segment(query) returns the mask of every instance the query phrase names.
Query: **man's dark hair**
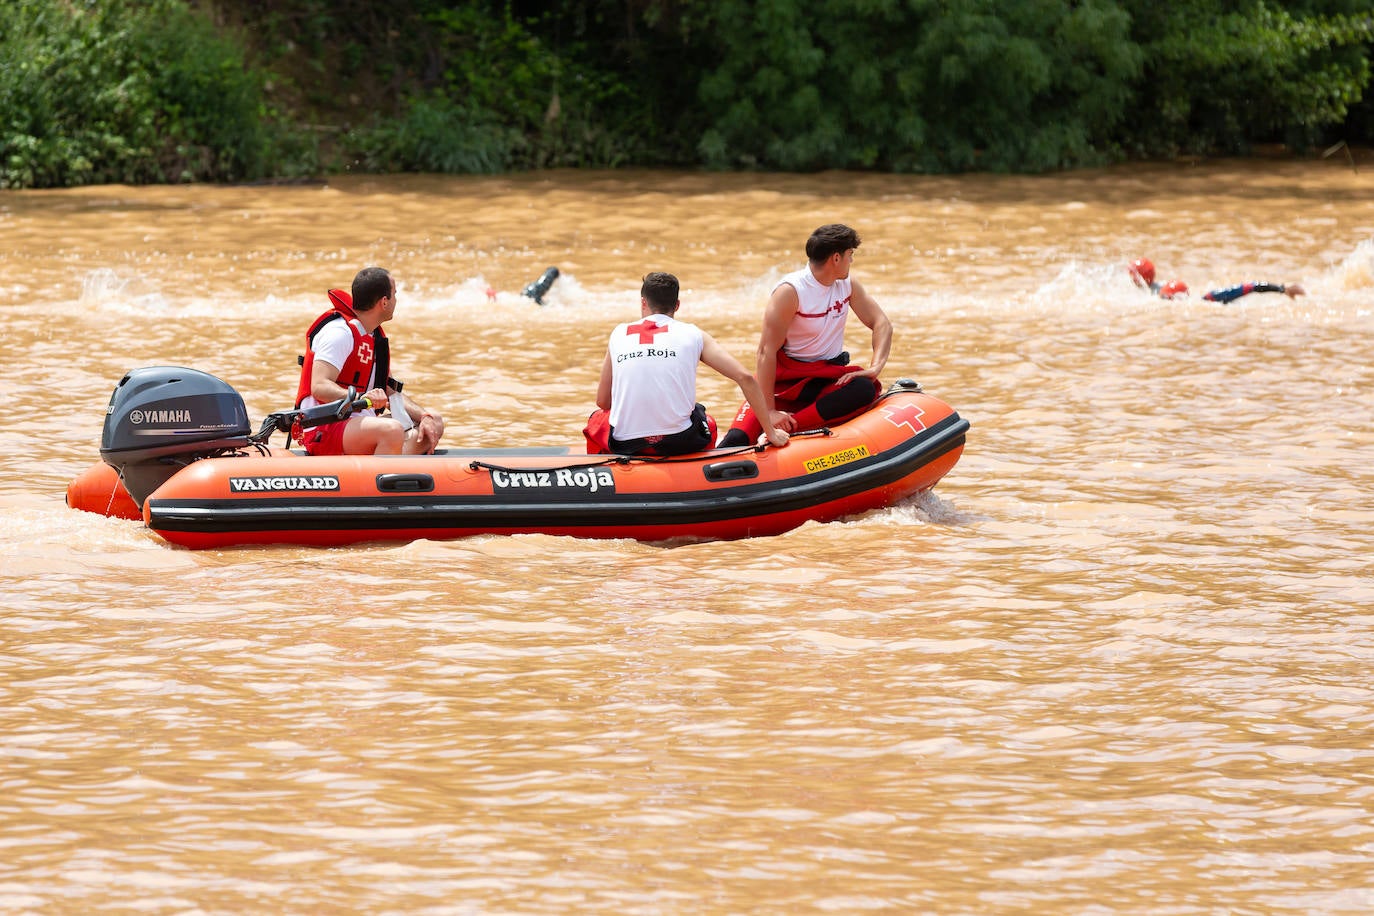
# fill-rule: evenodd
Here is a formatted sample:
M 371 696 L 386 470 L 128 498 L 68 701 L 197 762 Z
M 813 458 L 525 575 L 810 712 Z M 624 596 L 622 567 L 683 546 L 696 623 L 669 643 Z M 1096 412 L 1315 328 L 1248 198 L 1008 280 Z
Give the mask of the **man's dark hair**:
M 652 311 L 659 313 L 671 313 L 678 304 L 680 288 L 678 279 L 674 275 L 664 272 L 651 272 L 644 276 L 641 288 L 641 295 L 648 303 Z
M 816 229 L 807 241 L 805 250 L 808 258 L 812 263 L 822 262 L 835 254 L 858 248 L 861 242 L 859 235 L 854 229 L 842 224 L 827 224 Z
M 370 311 L 381 299 L 391 295 L 392 288 L 391 276 L 387 270 L 379 267 L 368 267 L 358 272 L 353 281 L 351 290 L 354 312 Z

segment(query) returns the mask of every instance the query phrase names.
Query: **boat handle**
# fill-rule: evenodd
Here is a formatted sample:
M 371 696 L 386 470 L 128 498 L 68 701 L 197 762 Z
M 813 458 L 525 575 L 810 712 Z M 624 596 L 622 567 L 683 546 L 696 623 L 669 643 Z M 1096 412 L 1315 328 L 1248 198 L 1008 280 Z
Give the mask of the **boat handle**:
M 376 478 L 377 489 L 382 492 L 432 492 L 435 488 L 433 477 L 427 474 L 379 474 Z
M 757 464 L 750 460 L 708 464 L 703 467 L 703 473 L 707 480 L 714 481 L 725 481 L 755 478 L 759 476 L 759 470 Z

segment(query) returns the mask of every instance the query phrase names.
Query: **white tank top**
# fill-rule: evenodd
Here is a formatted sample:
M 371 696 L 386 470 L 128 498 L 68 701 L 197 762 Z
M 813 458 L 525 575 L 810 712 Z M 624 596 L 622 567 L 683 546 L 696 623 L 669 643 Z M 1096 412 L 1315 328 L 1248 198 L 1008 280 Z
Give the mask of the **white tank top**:
M 844 332 L 852 296 L 852 282 L 848 279 L 838 279 L 828 286 L 822 285 L 806 266 L 783 277 L 778 285 L 789 284 L 797 291 L 798 309 L 788 330 L 782 352 L 794 359 L 811 362 L 832 359 L 844 350 Z
M 704 344 L 702 331 L 694 325 L 660 314 L 652 314 L 639 321 L 619 325 L 611 334 L 608 345 L 612 368 L 610 423 L 617 439 L 625 440 L 657 435 L 669 435 L 687 429 L 696 400 L 696 375 Z

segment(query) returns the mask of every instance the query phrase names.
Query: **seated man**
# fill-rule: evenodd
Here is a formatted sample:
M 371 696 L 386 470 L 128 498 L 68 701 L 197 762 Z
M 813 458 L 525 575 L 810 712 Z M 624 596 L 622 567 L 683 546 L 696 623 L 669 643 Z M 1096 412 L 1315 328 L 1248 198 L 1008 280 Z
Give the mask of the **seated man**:
M 395 316 L 396 288 L 394 279 L 383 268 L 368 267 L 355 276 L 350 295 L 339 290 L 329 291 L 333 308 L 316 319 L 307 333 L 307 352 L 303 358 L 296 407 L 307 408 L 345 398 L 349 386 L 371 403 L 344 420 L 293 433 L 310 455 L 369 454 L 431 454 L 445 431 L 442 417 L 400 396 L 400 384 L 389 377 L 389 344 L 381 325 Z M 393 417 L 381 417 L 378 412 L 391 404 Z
M 654 271 L 644 277 L 641 288 L 641 321 L 620 324 L 611 333 L 599 380 L 596 401 L 598 409 L 591 414 L 584 432 L 589 454 L 615 453 L 629 455 L 671 456 L 711 449 L 715 440 L 716 424 L 696 398 L 697 363 L 702 362 L 737 384 L 748 401 L 764 411 L 764 394 L 754 376 L 707 334 L 694 325 L 677 320 L 679 283 L 674 275 Z M 783 446 L 788 440 L 787 434 L 770 423 L 763 431 L 772 445 Z
M 860 239 L 854 229 L 838 223 L 819 227 L 806 242 L 808 265 L 783 277 L 773 291 L 765 313 L 763 330 L 756 358 L 756 373 L 771 412 L 765 414 L 747 404 L 741 407 L 731 428 L 720 442 L 721 447 L 745 444 L 757 436 L 764 418 L 790 432 L 837 423 L 868 410 L 883 391 L 878 377 L 888 359 L 893 329 L 886 314 L 857 280 L 850 279 L 850 270 Z M 873 365 L 867 369 L 849 364 L 849 355 L 844 349 L 844 331 L 851 310 L 872 332 Z
M 1162 284 L 1155 283 L 1156 269 L 1149 259 L 1140 258 L 1132 262 L 1128 270 L 1136 285 L 1150 290 L 1163 299 L 1186 299 L 1189 292 L 1186 283 L 1180 280 L 1172 280 Z M 1298 283 L 1276 284 L 1260 281 L 1239 284 L 1205 293 L 1202 299 L 1226 304 L 1254 292 L 1278 292 L 1294 298 L 1305 294 L 1305 289 Z

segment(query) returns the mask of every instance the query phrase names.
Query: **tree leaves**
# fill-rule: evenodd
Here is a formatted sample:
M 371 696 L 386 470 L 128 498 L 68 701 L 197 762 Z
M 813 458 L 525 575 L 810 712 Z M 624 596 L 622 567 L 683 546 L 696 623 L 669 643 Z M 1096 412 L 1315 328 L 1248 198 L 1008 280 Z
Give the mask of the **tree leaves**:
M 0 186 L 51 186 L 106 181 L 232 180 L 361 165 L 372 170 L 492 171 L 559 166 L 677 165 L 728 169 L 1036 172 L 1097 164 L 1132 156 L 1245 152 L 1253 143 L 1282 142 L 1294 148 L 1374 138 L 1374 104 L 1366 99 L 1374 34 L 1371 0 L 834 0 L 394 0 L 215 0 L 218 27 L 184 0 L 5 0 L 0 3 Z

